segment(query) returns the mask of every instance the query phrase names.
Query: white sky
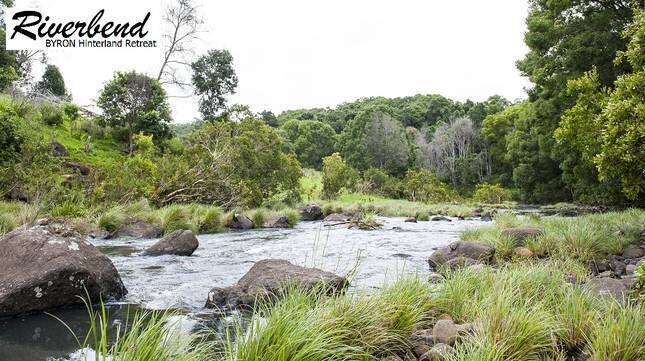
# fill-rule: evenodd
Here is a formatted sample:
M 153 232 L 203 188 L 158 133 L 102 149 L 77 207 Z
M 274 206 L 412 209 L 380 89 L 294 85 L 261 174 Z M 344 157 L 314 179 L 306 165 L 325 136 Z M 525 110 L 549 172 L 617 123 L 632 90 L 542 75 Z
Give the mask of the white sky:
M 524 97 L 524 90 L 529 84 L 515 67 L 515 62 L 527 52 L 523 39 L 528 8 L 527 0 L 287 0 L 283 1 L 249 0 L 198 0 L 206 31 L 195 45 L 196 52 L 200 54 L 211 48 L 227 48 L 235 58 L 234 65 L 240 80 L 237 94 L 230 99 L 230 103 L 248 104 L 253 111 L 271 110 L 277 114 L 286 109 L 332 106 L 361 97 L 372 96 L 392 97 L 436 93 L 458 100 L 482 100 L 493 94 L 500 94 L 512 100 Z M 112 51 L 57 50 L 49 52 L 50 63 L 59 66 L 76 102 L 88 105 L 96 98 L 100 89 L 116 70 L 136 70 L 156 76 L 161 60 L 161 48 L 159 52 L 123 53 Z M 170 100 L 176 122 L 187 122 L 198 116 L 196 99 L 174 99 Z M 130 0 L 135 14 L 138 0 Z

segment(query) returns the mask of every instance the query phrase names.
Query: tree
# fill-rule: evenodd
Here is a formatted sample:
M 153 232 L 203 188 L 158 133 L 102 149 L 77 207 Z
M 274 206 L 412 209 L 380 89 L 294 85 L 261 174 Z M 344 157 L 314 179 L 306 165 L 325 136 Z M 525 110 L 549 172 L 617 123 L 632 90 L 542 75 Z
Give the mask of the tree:
M 278 120 L 274 113 L 270 111 L 266 110 L 260 113 L 260 117 L 263 119 L 266 124 L 270 126 L 275 128 L 279 126 Z
M 343 189 L 353 189 L 355 183 L 358 179 L 358 172 L 354 169 L 347 165 L 345 161 L 339 153 L 335 153 L 323 159 L 322 174 L 323 192 L 323 196 L 329 199 L 331 199 L 338 195 Z
M 213 120 L 221 116 L 221 112 L 226 108 L 227 101 L 226 97 L 230 94 L 234 94 L 238 83 L 238 79 L 233 68 L 233 56 L 226 50 L 210 50 L 207 54 L 201 57 L 191 65 L 193 73 L 192 80 L 196 94 L 200 96 L 199 105 L 199 109 L 205 119 Z
M 492 173 L 505 185 L 512 185 L 512 178 L 513 168 L 507 156 L 508 137 L 525 108 L 528 102 L 523 102 L 514 105 L 499 113 L 487 116 L 483 121 L 481 132 L 483 139 L 485 142 L 490 156 Z
M 133 135 L 141 132 L 154 136 L 155 141 L 161 141 L 171 136 L 169 125 L 171 121 L 170 111 L 165 91 L 157 81 L 143 74 L 133 72 L 117 72 L 112 80 L 105 85 L 99 97 L 97 104 L 103 111 L 103 119 L 110 126 L 124 130 L 124 140 L 127 144 L 127 150 L 130 154 L 134 150 L 133 143 Z
M 629 41 L 627 50 L 619 55 L 615 62 L 627 61 L 632 68 L 632 72 L 619 76 L 614 85 L 613 89 L 602 86 L 599 73 L 596 68 L 577 79 L 568 82 L 568 91 L 577 98 L 575 105 L 565 112 L 559 127 L 555 133 L 558 140 L 566 143 L 580 153 L 583 161 L 598 172 L 598 177 L 603 184 L 608 184 L 610 190 L 620 189 L 625 197 L 633 201 L 643 198 L 645 191 L 645 180 L 642 172 L 645 166 L 645 50 L 645 11 L 639 10 L 634 21 L 623 34 Z
M 192 0 L 175 0 L 174 4 L 167 8 L 164 20 L 168 28 L 168 32 L 162 36 L 165 41 L 164 57 L 157 78 L 160 83 L 166 85 L 175 85 L 183 88 L 191 84 L 183 80 L 179 74 L 179 69 L 187 67 L 190 67 L 190 63 L 184 58 L 188 55 L 192 55 L 192 50 L 189 45 L 192 40 L 196 39 L 199 32 L 199 27 L 203 24 L 203 20 L 198 16 L 197 9 L 194 5 Z
M 456 192 L 452 190 L 445 184 L 439 181 L 437 177 L 427 169 L 421 169 L 417 170 L 413 169 L 409 169 L 406 173 L 405 177 L 403 180 L 403 189 L 406 196 L 409 200 L 416 202 L 436 203 L 454 200 L 457 196 Z
M 598 70 L 598 78 L 601 86 L 611 86 L 618 75 L 628 71 L 628 66 L 623 65 L 615 66 L 613 60 L 615 52 L 625 49 L 626 43 L 620 36 L 621 30 L 632 21 L 633 11 L 629 6 L 643 1 L 612 0 L 571 0 L 567 1 L 531 0 L 527 24 L 528 30 L 525 35 L 525 42 L 531 51 L 516 65 L 535 85 L 529 92 L 531 105 L 519 120 L 508 138 L 508 155 L 514 169 L 514 179 L 524 201 L 550 202 L 570 199 L 577 194 L 576 188 L 583 178 L 588 192 L 602 193 L 602 189 L 594 189 L 599 180 L 570 145 L 555 142 L 553 134 L 564 111 L 572 106 L 574 99 L 567 94 L 566 84 L 568 80 L 577 78 L 594 67 Z
M 417 162 L 421 167 L 429 169 L 436 173 L 441 180 L 448 181 L 455 186 L 470 186 L 482 180 L 486 176 L 490 174 L 490 169 L 487 152 L 480 137 L 480 132 L 469 118 L 458 118 L 448 123 L 444 123 L 437 128 L 432 136 L 430 143 L 418 138 L 420 154 L 417 158 Z
M 161 176 L 154 199 L 161 204 L 180 202 L 197 202 L 207 204 L 215 204 L 226 208 L 243 207 L 256 207 L 270 199 L 287 202 L 299 201 L 299 181 L 302 176 L 302 170 L 294 155 L 284 151 L 285 147 L 277 131 L 267 125 L 261 119 L 247 118 L 238 123 L 232 122 L 210 122 L 195 131 L 186 143 L 186 148 L 179 158 L 167 156 L 162 160 L 160 168 Z
M 322 159 L 335 152 L 336 134 L 332 128 L 327 124 L 318 121 L 310 120 L 291 120 L 283 124 L 281 128 L 291 148 L 298 158 L 299 161 L 306 167 L 320 169 L 322 165 Z
M 67 97 L 67 92 L 64 79 L 58 67 L 54 65 L 47 65 L 46 69 L 44 73 L 41 81 L 36 84 L 36 89 L 41 92 L 50 93 L 59 97 Z
M 0 91 L 3 91 L 5 89 L 15 81 L 19 79 L 20 75 L 20 67 L 17 61 L 16 56 L 16 52 L 12 51 L 6 50 L 6 34 L 4 29 L 0 29 Z
M 392 174 L 399 174 L 404 171 L 408 164 L 409 158 L 409 145 L 407 141 L 406 133 L 401 123 L 392 118 L 386 111 L 392 110 L 382 106 L 362 111 L 353 119 L 349 123 L 339 137 L 338 148 L 343 156 L 351 166 L 363 171 L 371 166 L 381 168 Z

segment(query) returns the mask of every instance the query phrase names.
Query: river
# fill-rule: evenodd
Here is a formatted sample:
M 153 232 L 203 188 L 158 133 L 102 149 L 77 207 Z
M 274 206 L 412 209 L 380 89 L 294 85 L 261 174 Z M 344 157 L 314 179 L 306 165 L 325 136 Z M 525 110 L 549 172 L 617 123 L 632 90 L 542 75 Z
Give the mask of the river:
M 342 275 L 352 273 L 352 290 L 367 290 L 378 287 L 404 274 L 428 274 L 427 258 L 433 250 L 457 240 L 459 232 L 468 227 L 475 227 L 484 223 L 478 220 L 460 220 L 432 222 L 406 223 L 403 218 L 377 218 L 384 228 L 377 231 L 352 230 L 341 227 L 328 227 L 322 222 L 302 222 L 292 229 L 267 229 L 237 232 L 229 232 L 199 236 L 200 246 L 191 257 L 166 256 L 156 257 L 142 257 L 139 252 L 156 241 L 130 239 L 92 240 L 93 244 L 110 257 L 120 274 L 129 293 L 124 299 L 111 305 L 110 309 L 116 322 L 124 317 L 128 309 L 178 309 L 190 319 L 209 320 L 220 316 L 203 307 L 209 288 L 231 286 L 249 270 L 256 261 L 271 258 L 285 259 L 300 265 L 316 267 Z M 65 358 L 79 348 L 75 338 L 59 321 L 46 313 L 0 320 L 0 361 L 41 361 Z M 52 310 L 53 314 L 66 322 L 80 339 L 87 331 L 87 314 L 84 309 Z

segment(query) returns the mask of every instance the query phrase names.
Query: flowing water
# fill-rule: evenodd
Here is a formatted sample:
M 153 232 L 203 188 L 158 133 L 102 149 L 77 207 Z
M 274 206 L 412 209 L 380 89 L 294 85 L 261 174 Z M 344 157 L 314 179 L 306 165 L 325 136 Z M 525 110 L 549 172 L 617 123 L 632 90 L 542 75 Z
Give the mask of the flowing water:
M 292 229 L 273 229 L 232 232 L 199 236 L 200 246 L 191 257 L 166 256 L 158 257 L 142 257 L 139 252 L 156 241 L 131 239 L 93 240 L 94 244 L 111 259 L 118 270 L 129 293 L 123 301 L 110 307 L 112 314 L 117 322 L 133 309 L 179 309 L 192 319 L 211 320 L 219 316 L 203 307 L 210 288 L 232 285 L 249 270 L 256 261 L 269 258 L 285 259 L 303 266 L 313 266 L 342 275 L 353 273 L 352 288 L 362 290 L 378 287 L 404 274 L 417 274 L 424 275 L 428 273 L 427 258 L 436 248 L 447 245 L 458 238 L 458 232 L 468 227 L 475 227 L 484 223 L 478 220 L 460 220 L 433 222 L 405 223 L 403 218 L 379 218 L 378 221 L 384 225 L 382 230 L 376 231 L 351 230 L 340 227 L 327 227 L 323 222 L 302 222 Z M 49 358 L 66 356 L 79 348 L 74 336 L 58 321 L 46 313 L 9 319 L 0 320 L 0 361 L 43 361 Z M 84 309 L 51 312 L 61 319 L 81 338 L 87 331 L 87 315 Z

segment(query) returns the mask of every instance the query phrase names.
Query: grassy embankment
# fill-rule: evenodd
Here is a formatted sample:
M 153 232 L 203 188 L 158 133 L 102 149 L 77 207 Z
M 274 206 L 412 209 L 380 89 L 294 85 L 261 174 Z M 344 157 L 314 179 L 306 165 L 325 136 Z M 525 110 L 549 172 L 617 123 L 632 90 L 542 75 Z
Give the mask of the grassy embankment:
M 96 206 L 80 205 L 72 199 L 57 205 L 47 205 L 0 202 L 0 235 L 21 225 L 31 223 L 39 217 L 56 216 L 76 218 L 109 232 L 114 231 L 127 220 L 135 218 L 145 222 L 162 225 L 167 233 L 180 229 L 190 229 L 197 233 L 214 233 L 222 231 L 228 219 L 235 213 L 245 213 L 259 229 L 268 218 L 285 216 L 293 227 L 299 220 L 299 214 L 296 208 L 283 205 L 271 208 L 265 207 L 250 209 L 223 210 L 219 207 L 195 204 L 173 205 L 161 208 L 153 208 L 145 201 L 113 206 Z M 320 196 L 322 185 L 319 172 L 307 170 L 301 181 L 301 190 L 303 202 L 314 202 L 320 204 L 325 214 L 336 213 L 347 213 L 396 217 L 414 217 L 421 221 L 427 221 L 431 215 L 438 214 L 465 217 L 471 216 L 477 208 L 488 209 L 511 208 L 515 205 L 511 203 L 499 205 L 482 205 L 474 203 L 459 203 L 428 204 L 398 199 L 388 199 L 373 195 L 357 193 L 343 194 L 334 200 L 323 200 Z M 66 146 L 70 153 L 71 160 L 94 166 L 105 166 L 105 163 L 118 161 L 122 155 L 107 140 L 97 143 L 96 151 L 89 155 L 83 151 L 84 144 L 78 139 L 65 132 L 59 132 L 53 128 L 49 131 L 68 135 L 64 137 L 56 134 L 55 138 Z
M 601 300 L 586 292 L 582 284 L 591 277 L 585 263 L 588 259 L 619 252 L 645 229 L 645 211 L 630 210 L 622 212 L 584 216 L 577 218 L 522 219 L 507 215 L 499 216 L 497 224 L 463 233 L 464 240 L 477 240 L 496 245 L 499 253 L 492 266 L 481 269 L 466 268 L 447 273 L 444 281 L 434 285 L 429 284 L 422 275 L 401 280 L 372 293 L 348 294 L 328 297 L 292 289 L 277 305 L 259 307 L 246 328 L 239 327 L 219 344 L 209 343 L 196 336 L 166 344 L 167 337 L 146 338 L 147 333 L 167 335 L 171 331 L 160 322 L 153 322 L 147 327 L 136 327 L 125 333 L 127 340 L 140 340 L 107 351 L 121 359 L 134 359 L 129 355 L 142 355 L 142 349 L 166 349 L 162 354 L 176 354 L 177 359 L 246 361 L 321 360 L 379 360 L 410 347 L 407 338 L 413 330 L 431 327 L 438 318 L 447 313 L 457 322 L 475 322 L 475 331 L 459 339 L 448 360 L 508 361 L 565 360 L 572 355 L 582 355 L 584 360 L 605 361 L 639 360 L 645 358 L 645 307 L 637 294 L 627 306 L 605 299 Z M 544 228 L 544 234 L 530 243 L 529 247 L 542 254 L 544 258 L 514 259 L 504 249 L 505 240 L 500 236 L 501 228 L 518 225 L 535 225 Z M 187 342 L 196 342 L 197 348 L 176 348 Z M 136 360 L 155 360 L 151 354 Z

